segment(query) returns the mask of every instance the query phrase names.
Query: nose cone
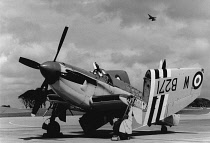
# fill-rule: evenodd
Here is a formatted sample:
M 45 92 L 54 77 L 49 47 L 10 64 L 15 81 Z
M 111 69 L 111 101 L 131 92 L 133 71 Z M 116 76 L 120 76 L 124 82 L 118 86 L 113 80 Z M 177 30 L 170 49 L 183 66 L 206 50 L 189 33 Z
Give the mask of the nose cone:
M 40 70 L 43 76 L 45 77 L 49 84 L 52 84 L 56 82 L 59 78 L 60 73 L 61 69 L 60 64 L 56 62 L 55 62 L 50 61 L 46 62 L 40 65 Z

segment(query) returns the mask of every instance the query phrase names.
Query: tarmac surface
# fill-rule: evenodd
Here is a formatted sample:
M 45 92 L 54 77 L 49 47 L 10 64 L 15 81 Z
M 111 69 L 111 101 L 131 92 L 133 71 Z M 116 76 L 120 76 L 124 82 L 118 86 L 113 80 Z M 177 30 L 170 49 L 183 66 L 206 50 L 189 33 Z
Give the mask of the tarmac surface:
M 14 143 L 31 142 L 42 142 L 46 143 L 59 142 L 82 143 L 82 142 L 86 143 L 113 142 L 111 139 L 112 127 L 108 124 L 100 128 L 94 135 L 90 137 L 86 137 L 83 132 L 79 124 L 78 119 L 82 116 L 67 116 L 67 123 L 59 122 L 61 126 L 61 131 L 63 134 L 63 136 L 56 138 L 47 138 L 42 136 L 45 131 L 41 129 L 42 123 L 48 118 L 46 117 L 8 117 L 0 118 L 0 143 L 11 143 L 16 142 Z M 210 109 L 203 109 L 205 110 L 200 109 L 200 111 L 195 111 L 191 112 L 187 111 L 186 114 L 181 114 L 180 125 L 172 127 L 168 127 L 168 133 L 164 134 L 160 133 L 160 126 L 143 127 L 133 132 L 131 139 L 122 141 L 122 142 L 137 143 L 178 143 L 193 143 L 191 142 L 210 143 L 210 112 L 209 114 Z

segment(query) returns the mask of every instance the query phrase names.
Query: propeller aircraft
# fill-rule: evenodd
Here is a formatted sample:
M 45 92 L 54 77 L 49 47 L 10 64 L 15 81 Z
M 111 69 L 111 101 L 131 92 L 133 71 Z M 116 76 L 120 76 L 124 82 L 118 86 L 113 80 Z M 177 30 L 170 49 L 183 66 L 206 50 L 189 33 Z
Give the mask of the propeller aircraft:
M 127 72 L 123 70 L 104 70 L 95 62 L 93 63 L 94 71 L 87 71 L 78 67 L 61 62 L 56 61 L 66 35 L 68 27 L 65 27 L 54 60 L 45 62 L 41 64 L 26 58 L 20 57 L 19 62 L 29 67 L 40 70 L 41 73 L 45 79 L 41 87 L 42 91 L 47 91 L 48 85 L 51 87 L 55 94 L 50 94 L 46 97 L 51 103 L 50 108 L 53 110 L 48 123 L 44 122 L 42 128 L 46 130 L 48 135 L 55 136 L 60 133 L 60 125 L 54 120 L 58 117 L 62 121 L 66 121 L 66 109 L 81 111 L 85 113 L 79 120 L 79 122 L 85 134 L 88 134 L 108 123 L 112 124 L 114 134 L 112 140 L 128 139 L 132 132 L 132 130 L 145 126 L 160 125 L 162 132 L 167 132 L 167 126 L 175 126 L 179 124 L 180 115 L 176 113 L 188 105 L 200 95 L 204 72 L 203 68 L 176 68 L 174 69 L 166 68 L 166 60 L 161 60 L 160 65 L 158 69 L 150 69 L 145 73 L 143 88 L 143 93 L 131 85 Z M 39 101 L 35 101 L 34 107 L 32 110 L 32 115 L 36 114 L 41 104 Z M 134 127 L 134 122 L 137 123 Z

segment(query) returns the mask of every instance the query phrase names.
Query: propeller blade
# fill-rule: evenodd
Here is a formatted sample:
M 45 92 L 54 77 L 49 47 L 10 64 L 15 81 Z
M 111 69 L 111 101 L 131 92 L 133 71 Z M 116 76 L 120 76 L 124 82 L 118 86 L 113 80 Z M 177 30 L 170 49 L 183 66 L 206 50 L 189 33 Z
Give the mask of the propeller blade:
M 53 61 L 56 61 L 58 55 L 61 48 L 67 32 L 68 31 L 68 27 L 65 27 L 61 38 L 59 44 L 56 55 Z
M 35 69 L 39 69 L 40 65 L 40 64 L 36 62 L 26 58 L 20 57 L 19 60 L 19 62 L 27 66 Z
M 46 79 L 45 79 L 41 86 L 41 90 L 44 91 L 46 91 L 48 88 L 48 83 Z

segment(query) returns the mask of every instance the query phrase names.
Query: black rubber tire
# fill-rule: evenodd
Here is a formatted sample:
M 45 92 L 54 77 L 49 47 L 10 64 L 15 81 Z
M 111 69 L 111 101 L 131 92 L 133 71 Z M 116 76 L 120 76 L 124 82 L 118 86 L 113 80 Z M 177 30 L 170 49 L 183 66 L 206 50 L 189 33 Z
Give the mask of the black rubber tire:
M 50 135 L 54 136 L 59 135 L 60 131 L 60 126 L 58 122 L 54 121 L 52 123 L 51 121 L 48 125 L 47 130 L 47 134 Z
M 161 126 L 161 132 L 163 133 L 167 133 L 167 127 L 165 126 Z

